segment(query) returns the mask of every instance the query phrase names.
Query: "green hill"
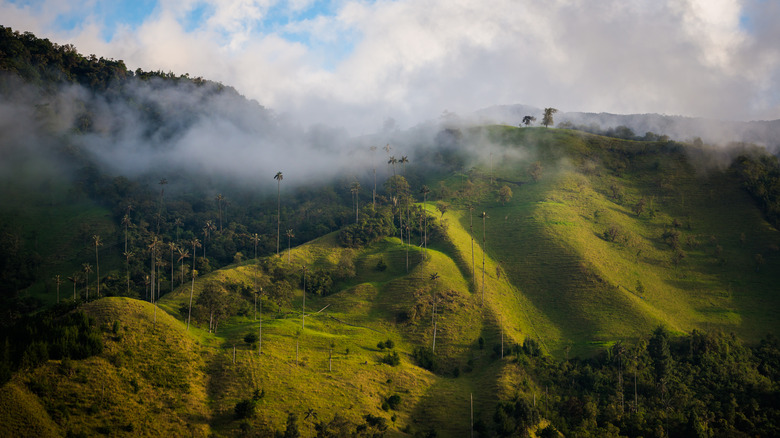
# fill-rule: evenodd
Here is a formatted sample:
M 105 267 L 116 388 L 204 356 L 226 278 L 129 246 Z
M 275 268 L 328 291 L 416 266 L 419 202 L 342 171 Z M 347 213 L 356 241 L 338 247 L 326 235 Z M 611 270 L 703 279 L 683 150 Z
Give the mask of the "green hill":
M 353 250 L 340 245 L 338 233 L 331 233 L 276 256 L 240 262 L 187 281 L 160 299 L 158 307 L 128 298 L 105 298 L 80 306 L 103 330 L 104 351 L 84 360 L 50 360 L 43 365 L 16 373 L 2 389 L 0 412 L 6 432 L 54 436 L 69 433 L 129 435 L 183 434 L 227 436 L 285 430 L 291 412 L 304 436 L 313 435 L 316 424 L 347 430 L 381 430 L 394 437 L 435 430 L 442 436 L 459 436 L 469 429 L 471 399 L 477 422 L 492 425 L 497 402 L 519 396 L 534 398 L 547 391 L 545 380 L 518 365 L 533 359 L 533 343 L 552 356 L 595 355 L 615 342 L 642 340 L 660 324 L 679 334 L 698 330 L 734 332 L 751 343 L 777 330 L 775 285 L 778 279 L 777 231 L 768 225 L 730 171 L 697 171 L 679 144 L 620 141 L 569 131 L 488 127 L 479 132 L 506 149 L 498 167 L 475 167 L 465 175 L 452 174 L 437 185 L 436 201 L 427 203 L 432 239 L 427 250 L 415 234 L 411 246 L 392 236 Z M 219 289 L 224 306 L 210 313 L 206 296 Z M 514 196 L 503 204 L 496 193 L 502 185 L 510 185 Z M 305 327 L 302 322 L 304 267 L 309 291 L 306 298 Z M 542 176 L 535 182 L 528 171 L 533 162 L 541 164 Z M 194 305 L 189 330 L 187 320 L 191 292 Z M 251 414 L 238 414 L 237 406 L 250 406 Z M 256 318 L 254 291 L 261 290 Z M 442 215 L 435 203 L 449 206 Z M 390 339 L 393 348 L 377 347 Z

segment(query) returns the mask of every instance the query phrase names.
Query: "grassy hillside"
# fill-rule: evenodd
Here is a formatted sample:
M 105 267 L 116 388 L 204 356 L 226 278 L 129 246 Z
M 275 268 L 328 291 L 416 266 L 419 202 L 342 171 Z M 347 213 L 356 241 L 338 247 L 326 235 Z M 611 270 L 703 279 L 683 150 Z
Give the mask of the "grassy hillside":
M 430 220 L 439 230 L 426 249 L 416 237 L 410 246 L 392 236 L 360 249 L 342 248 L 335 232 L 268 258 L 245 261 L 205 274 L 163 296 L 157 306 L 127 298 L 105 298 L 81 306 L 102 328 L 104 352 L 85 360 L 51 360 L 38 368 L 22 370 L 0 389 L 0 426 L 5 434 L 56 436 L 66 434 L 159 435 L 228 436 L 284 430 L 291 413 L 304 436 L 313 436 L 315 424 L 341 421 L 348 430 L 386 428 L 390 437 L 436 430 L 442 437 L 468 434 L 472 396 L 476 419 L 491 425 L 497 402 L 521 395 L 527 398 L 546 392 L 544 379 L 523 371 L 517 346 L 532 340 L 552 356 L 592 355 L 617 341 L 644 338 L 660 324 L 677 333 L 698 329 L 730 331 L 751 342 L 778 330 L 776 285 L 780 277 L 779 235 L 763 218 L 729 171 L 698 169 L 679 145 L 615 140 L 569 131 L 488 127 L 479 132 L 503 155 L 443 181 L 429 181 L 446 212 L 427 202 Z M 199 297 L 215 284 L 224 290 L 233 306 L 212 334 Z M 307 281 L 324 272 L 334 279 L 327 295 L 307 294 L 303 313 L 304 266 Z M 507 202 L 499 202 L 497 191 L 506 184 L 514 194 Z M 236 406 L 253 406 L 253 415 L 237 415 Z M 187 319 L 191 293 L 195 310 L 188 330 Z M 274 292 L 279 281 L 291 284 L 289 292 Z M 529 172 L 535 162 L 542 175 L 535 181 Z M 263 288 L 256 309 L 254 291 Z M 262 333 L 262 344 L 248 336 Z M 392 348 L 378 347 L 390 339 Z
M 471 175 L 477 187 L 471 201 L 487 213 L 486 227 L 487 253 L 502 266 L 514 287 L 542 314 L 537 325 L 545 327 L 553 353 L 572 343 L 575 352 L 593 351 L 589 346 L 644 334 L 660 323 L 679 333 L 695 328 L 731 330 L 752 341 L 779 328 L 773 309 L 780 304 L 772 286 L 778 281 L 780 257 L 777 250 L 780 235 L 765 220 L 730 172 L 716 169 L 698 170 L 680 145 L 615 140 L 572 131 L 491 127 L 486 134 L 511 150 L 531 151 L 531 159 L 517 160 L 503 159 L 493 172 L 496 182 L 490 185 L 489 168 L 477 168 Z M 469 226 L 469 216 L 462 208 L 467 189 L 458 177 L 449 181 L 450 190 L 460 190 L 459 195 L 449 200 L 462 206 L 456 218 L 464 229 Z M 505 206 L 496 201 L 496 189 L 503 184 L 510 184 L 515 196 Z M 527 170 L 534 159 L 543 167 L 542 177 L 534 183 Z M 482 238 L 482 221 L 474 217 L 474 234 L 479 245 Z M 756 264 L 756 254 L 761 254 L 762 264 Z M 491 267 L 487 268 L 488 276 L 496 271 Z M 645 207 L 637 213 L 640 201 Z
M 207 357 L 202 340 L 185 331 L 178 321 L 147 303 L 125 298 L 105 298 L 83 305 L 82 310 L 93 318 L 103 331 L 104 350 L 102 354 L 83 360 L 51 360 L 42 366 L 19 373 L 3 386 L 0 401 L 3 418 L 0 434 L 4 436 L 63 436 L 68 434 L 89 436 L 99 434 L 134 436 L 180 435 L 208 436 L 211 414 L 208 406 L 206 365 Z
M 298 288 L 289 307 L 278 308 L 275 303 L 263 299 L 265 310 L 256 321 L 252 313 L 229 320 L 218 330 L 219 343 L 213 367 L 220 391 L 214 398 L 215 429 L 226 433 L 237 427 L 232 411 L 236 402 L 249 396 L 248 388 L 264 389 L 266 394 L 259 406 L 260 414 L 251 427 L 283 428 L 288 412 L 302 413 L 312 408 L 322 420 L 329 420 L 337 413 L 358 425 L 366 414 L 385 418 L 393 436 L 401 430 L 413 431 L 432 427 L 454 435 L 468 428 L 466 417 L 449 418 L 451 404 L 460 404 L 467 413 L 469 394 L 473 392 L 478 406 L 488 413 L 496 383 L 492 355 L 479 349 L 477 340 L 481 335 L 496 339 L 491 324 L 484 324 L 479 307 L 457 265 L 447 254 L 430 248 L 423 262 L 423 250 L 416 246 L 406 247 L 396 238 L 388 238 L 360 251 L 339 249 L 332 234 L 280 255 L 279 261 L 301 268 L 305 263 L 310 269 L 335 264 L 346 251 L 354 257 L 355 277 L 341 283 L 339 291 L 327 297 L 307 296 L 305 329 L 301 323 L 302 292 Z M 200 285 L 212 281 L 228 284 L 264 282 L 262 271 L 250 263 L 211 273 L 196 282 L 195 297 L 201 292 Z M 417 346 L 432 347 L 433 333 L 431 318 L 434 290 L 437 297 L 436 350 L 438 375 L 418 366 L 412 352 Z M 163 309 L 180 309 L 189 299 L 190 290 L 186 286 L 160 300 Z M 244 344 L 244 335 L 259 331 L 261 317 L 262 321 L 262 354 L 258 355 L 259 346 Z M 402 401 L 397 409 L 385 412 L 381 406 L 391 395 L 399 395 Z M 392 351 L 399 353 L 400 365 L 392 366 L 381 362 Z M 388 340 L 394 341 L 394 349 L 380 350 L 377 345 Z M 236 346 L 239 363 L 232 367 L 233 345 Z M 376 268 L 380 257 L 387 267 L 383 272 Z M 406 273 L 407 248 L 411 267 Z M 431 280 L 430 273 L 439 274 L 438 280 Z M 442 396 L 449 401 L 442 405 Z

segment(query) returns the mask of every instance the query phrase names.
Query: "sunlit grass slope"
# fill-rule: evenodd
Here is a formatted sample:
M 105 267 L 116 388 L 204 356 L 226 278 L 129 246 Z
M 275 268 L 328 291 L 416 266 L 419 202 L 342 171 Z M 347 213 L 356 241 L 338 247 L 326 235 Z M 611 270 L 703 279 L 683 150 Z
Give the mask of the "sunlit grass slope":
M 280 261 L 291 264 L 296 269 L 334 266 L 345 252 L 355 261 L 355 276 L 338 285 L 337 292 L 325 297 L 307 296 L 305 328 L 301 324 L 302 291 L 297 289 L 291 306 L 280 309 L 271 303 L 256 321 L 253 314 L 233 318 L 220 327 L 219 333 L 210 337 L 209 345 L 214 353 L 209 369 L 214 431 L 219 434 L 233 434 L 242 423 L 234 420 L 233 409 L 238 401 L 250 397 L 255 390 L 264 390 L 266 395 L 260 402 L 258 417 L 249 421 L 250 427 L 281 429 L 290 411 L 302 418 L 312 408 L 320 419 L 328 420 L 338 413 L 356 424 L 367 414 L 383 417 L 389 422 L 391 436 L 404 436 L 401 432 L 436 428 L 445 436 L 456 436 L 468 428 L 468 416 L 453 417 L 449 406 L 456 405 L 468 412 L 469 397 L 473 394 L 478 413 L 489 421 L 497 385 L 495 370 L 503 366 L 496 360 L 491 348 L 500 340 L 497 318 L 488 307 L 482 308 L 462 270 L 445 249 L 403 245 L 398 238 L 388 238 L 361 250 L 347 250 L 338 246 L 333 234 L 281 253 Z M 203 283 L 210 281 L 252 284 L 262 272 L 250 262 L 211 273 L 196 280 L 194 294 L 196 301 Z M 415 347 L 432 348 L 434 331 L 432 317 L 434 296 L 437 305 L 436 344 L 437 375 L 418 366 L 412 355 Z M 189 299 L 190 287 L 184 287 L 160 299 L 161 307 L 177 315 L 184 322 L 179 310 Z M 402 363 L 394 367 L 381 362 L 389 350 L 379 350 L 377 344 L 392 339 Z M 258 351 L 261 346 L 244 344 L 244 335 L 259 332 L 261 317 L 262 321 L 262 355 Z M 403 401 L 396 411 L 384 411 L 381 404 L 392 395 L 399 395 Z M 479 337 L 488 340 L 485 349 L 479 350 Z M 381 258 L 387 267 L 381 271 L 375 267 Z M 312 419 L 302 422 L 303 429 L 312 427 Z M 193 325 L 191 330 L 203 332 Z M 510 339 L 507 333 L 507 352 Z
M 763 220 L 757 208 L 728 171 L 698 169 L 680 145 L 616 140 L 571 131 L 490 127 L 487 135 L 510 150 L 521 152 L 524 159 L 503 159 L 493 172 L 497 182 L 490 186 L 488 167 L 476 169 L 471 175 L 482 187 L 474 218 L 474 236 L 481 245 L 483 228 L 477 214 L 486 210 L 486 253 L 500 263 L 518 294 L 530 303 L 529 317 L 536 311 L 540 335 L 555 352 L 571 345 L 575 352 L 585 352 L 602 343 L 645 334 L 661 323 L 676 331 L 689 331 L 695 328 L 731 330 L 752 341 L 769 332 L 777 332 L 778 322 L 775 310 L 780 302 L 774 286 L 780 277 L 778 246 L 780 235 Z M 496 201 L 496 190 L 504 183 L 510 184 L 515 196 L 505 205 Z M 451 199 L 460 211 L 454 215 L 464 230 L 469 227 L 469 217 L 460 198 Z M 678 233 L 681 258 L 675 261 L 675 251 L 663 234 L 672 229 Z M 540 161 L 544 170 L 541 180 L 533 182 L 527 170 L 532 161 Z M 454 178 L 448 182 L 452 190 L 462 189 L 462 180 Z M 646 206 L 639 215 L 634 207 L 643 199 Z M 755 254 L 762 254 L 765 264 L 757 267 Z M 616 230 L 614 239 L 605 237 L 605 231 Z
M 83 305 L 82 310 L 94 318 L 103 331 L 104 350 L 102 354 L 83 360 L 52 360 L 40 367 L 19 373 L 1 389 L 0 406 L 0 436 L 64 436 L 68 434 L 90 436 L 105 434 L 115 436 L 209 436 L 211 418 L 206 391 L 207 383 L 207 355 L 198 339 L 185 331 L 181 323 L 148 303 L 126 298 L 106 298 Z

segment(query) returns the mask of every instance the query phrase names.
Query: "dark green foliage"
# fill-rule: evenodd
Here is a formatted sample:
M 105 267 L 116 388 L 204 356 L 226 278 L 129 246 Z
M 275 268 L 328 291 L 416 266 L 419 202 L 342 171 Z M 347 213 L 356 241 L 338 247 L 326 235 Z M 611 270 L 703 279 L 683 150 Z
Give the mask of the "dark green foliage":
M 745 346 L 733 335 L 695 331 L 689 335 L 676 338 L 660 326 L 648 338 L 633 345 L 616 344 L 601 355 L 588 360 L 573 359 L 556 362 L 545 356 L 517 357 L 522 361 L 524 370 L 547 390 L 536 395 L 538 415 L 551 421 L 548 430 L 538 431 L 537 436 L 557 436 L 556 429 L 566 436 L 655 436 L 662 430 L 670 436 L 777 436 L 780 432 L 780 398 L 778 394 L 778 367 L 780 363 L 780 351 L 776 338 L 769 336 L 753 349 Z M 494 415 L 495 435 L 522 436 L 522 427 L 533 426 L 536 418 L 534 408 L 528 409 L 528 401 L 513 400 L 499 404 Z M 635 377 L 638 405 L 634 405 Z M 522 350 L 531 345 L 528 341 Z
M 523 343 L 522 350 L 526 355 L 533 356 L 541 356 L 541 348 L 536 340 L 530 338 L 526 338 Z
M 381 362 L 387 364 L 391 366 L 396 366 L 400 365 L 400 357 L 398 353 L 394 351 L 392 352 L 387 354 L 382 358 Z
M 306 284 L 306 292 L 322 296 L 326 296 L 333 292 L 333 280 L 329 270 L 321 269 L 315 269 L 307 275 Z
M 371 414 L 367 414 L 364 416 L 365 424 L 358 426 L 357 431 L 360 432 L 368 432 L 367 436 L 377 437 L 378 436 L 382 436 L 385 434 L 377 434 L 387 430 L 388 426 L 387 421 L 384 417 L 375 416 Z
M 387 269 L 387 265 L 382 257 L 376 264 L 376 270 L 380 272 L 382 272 L 386 270 Z
M 401 402 L 401 398 L 398 394 L 394 394 L 387 398 L 386 400 L 387 406 L 388 404 L 389 409 L 395 410 L 399 407 Z
M 612 242 L 617 242 L 621 239 L 622 235 L 622 231 L 619 227 L 615 225 L 610 225 L 603 233 L 603 237 L 605 241 Z
M 395 345 L 393 341 L 389 339 L 385 341 L 381 341 L 377 344 L 377 348 L 381 350 L 386 349 L 393 349 Z
M 258 334 L 254 332 L 249 332 L 251 333 L 246 334 L 243 339 L 245 343 L 249 344 L 253 344 L 258 341 Z
M 422 347 L 416 347 L 413 352 L 413 356 L 419 366 L 426 369 L 431 371 L 435 371 L 436 365 L 436 360 L 435 356 L 430 348 Z
M 103 344 L 101 332 L 92 318 L 81 312 L 59 314 L 68 308 L 61 307 L 20 321 L 8 330 L 3 346 L 2 356 L 0 360 L 0 376 L 6 381 L 10 376 L 10 371 L 20 367 L 25 368 L 33 368 L 51 359 L 62 359 L 67 358 L 82 359 L 99 354 L 103 351 Z
M 297 415 L 293 413 L 289 413 L 287 418 L 285 431 L 282 437 L 285 438 L 300 438 L 301 435 L 298 428 L 298 419 Z
M 395 234 L 395 229 L 389 208 L 384 208 L 372 213 L 371 210 L 366 210 L 357 224 L 352 224 L 342 228 L 339 234 L 339 242 L 343 247 L 357 248 L 378 241 L 381 237 Z
M 30 249 L 26 243 L 21 231 L 0 222 L 0 259 L 0 304 L 4 304 L 6 300 L 11 301 L 17 299 L 17 293 L 21 290 L 32 284 L 35 279 L 35 272 L 41 263 L 41 256 L 36 252 Z M 0 321 L 0 326 L 6 325 L 9 321 Z
M 234 408 L 235 418 L 239 420 L 254 417 L 256 410 L 256 401 L 252 399 L 245 399 L 240 401 L 236 404 Z
M 762 149 L 754 148 L 739 156 L 734 160 L 732 167 L 740 178 L 744 187 L 756 201 L 763 212 L 768 221 L 776 227 L 780 227 L 780 163 L 777 157 Z
M 500 403 L 496 408 L 494 415 L 494 421 L 496 424 L 496 431 L 499 436 L 528 436 L 528 429 L 539 421 L 539 413 L 532 405 L 520 397 L 512 403 Z

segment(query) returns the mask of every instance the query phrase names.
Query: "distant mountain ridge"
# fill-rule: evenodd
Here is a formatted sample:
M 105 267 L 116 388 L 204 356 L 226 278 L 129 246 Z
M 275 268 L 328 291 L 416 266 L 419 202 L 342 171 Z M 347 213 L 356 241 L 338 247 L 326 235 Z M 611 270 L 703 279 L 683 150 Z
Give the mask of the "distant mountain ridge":
M 648 132 L 668 136 L 675 140 L 689 140 L 700 137 L 704 142 L 721 145 L 733 142 L 748 142 L 763 145 L 776 154 L 780 147 L 780 120 L 743 122 L 739 121 L 721 121 L 712 119 L 664 115 L 652 113 L 648 114 L 624 114 L 573 112 L 560 112 L 555 115 L 555 127 L 567 122 L 577 126 L 587 126 L 596 125 L 603 130 L 624 126 L 633 130 L 636 135 L 641 136 Z M 525 114 L 537 117 L 537 124 L 541 119 L 543 109 L 521 104 L 513 105 L 498 105 L 479 110 L 475 114 L 480 121 L 514 125 L 519 125 Z

